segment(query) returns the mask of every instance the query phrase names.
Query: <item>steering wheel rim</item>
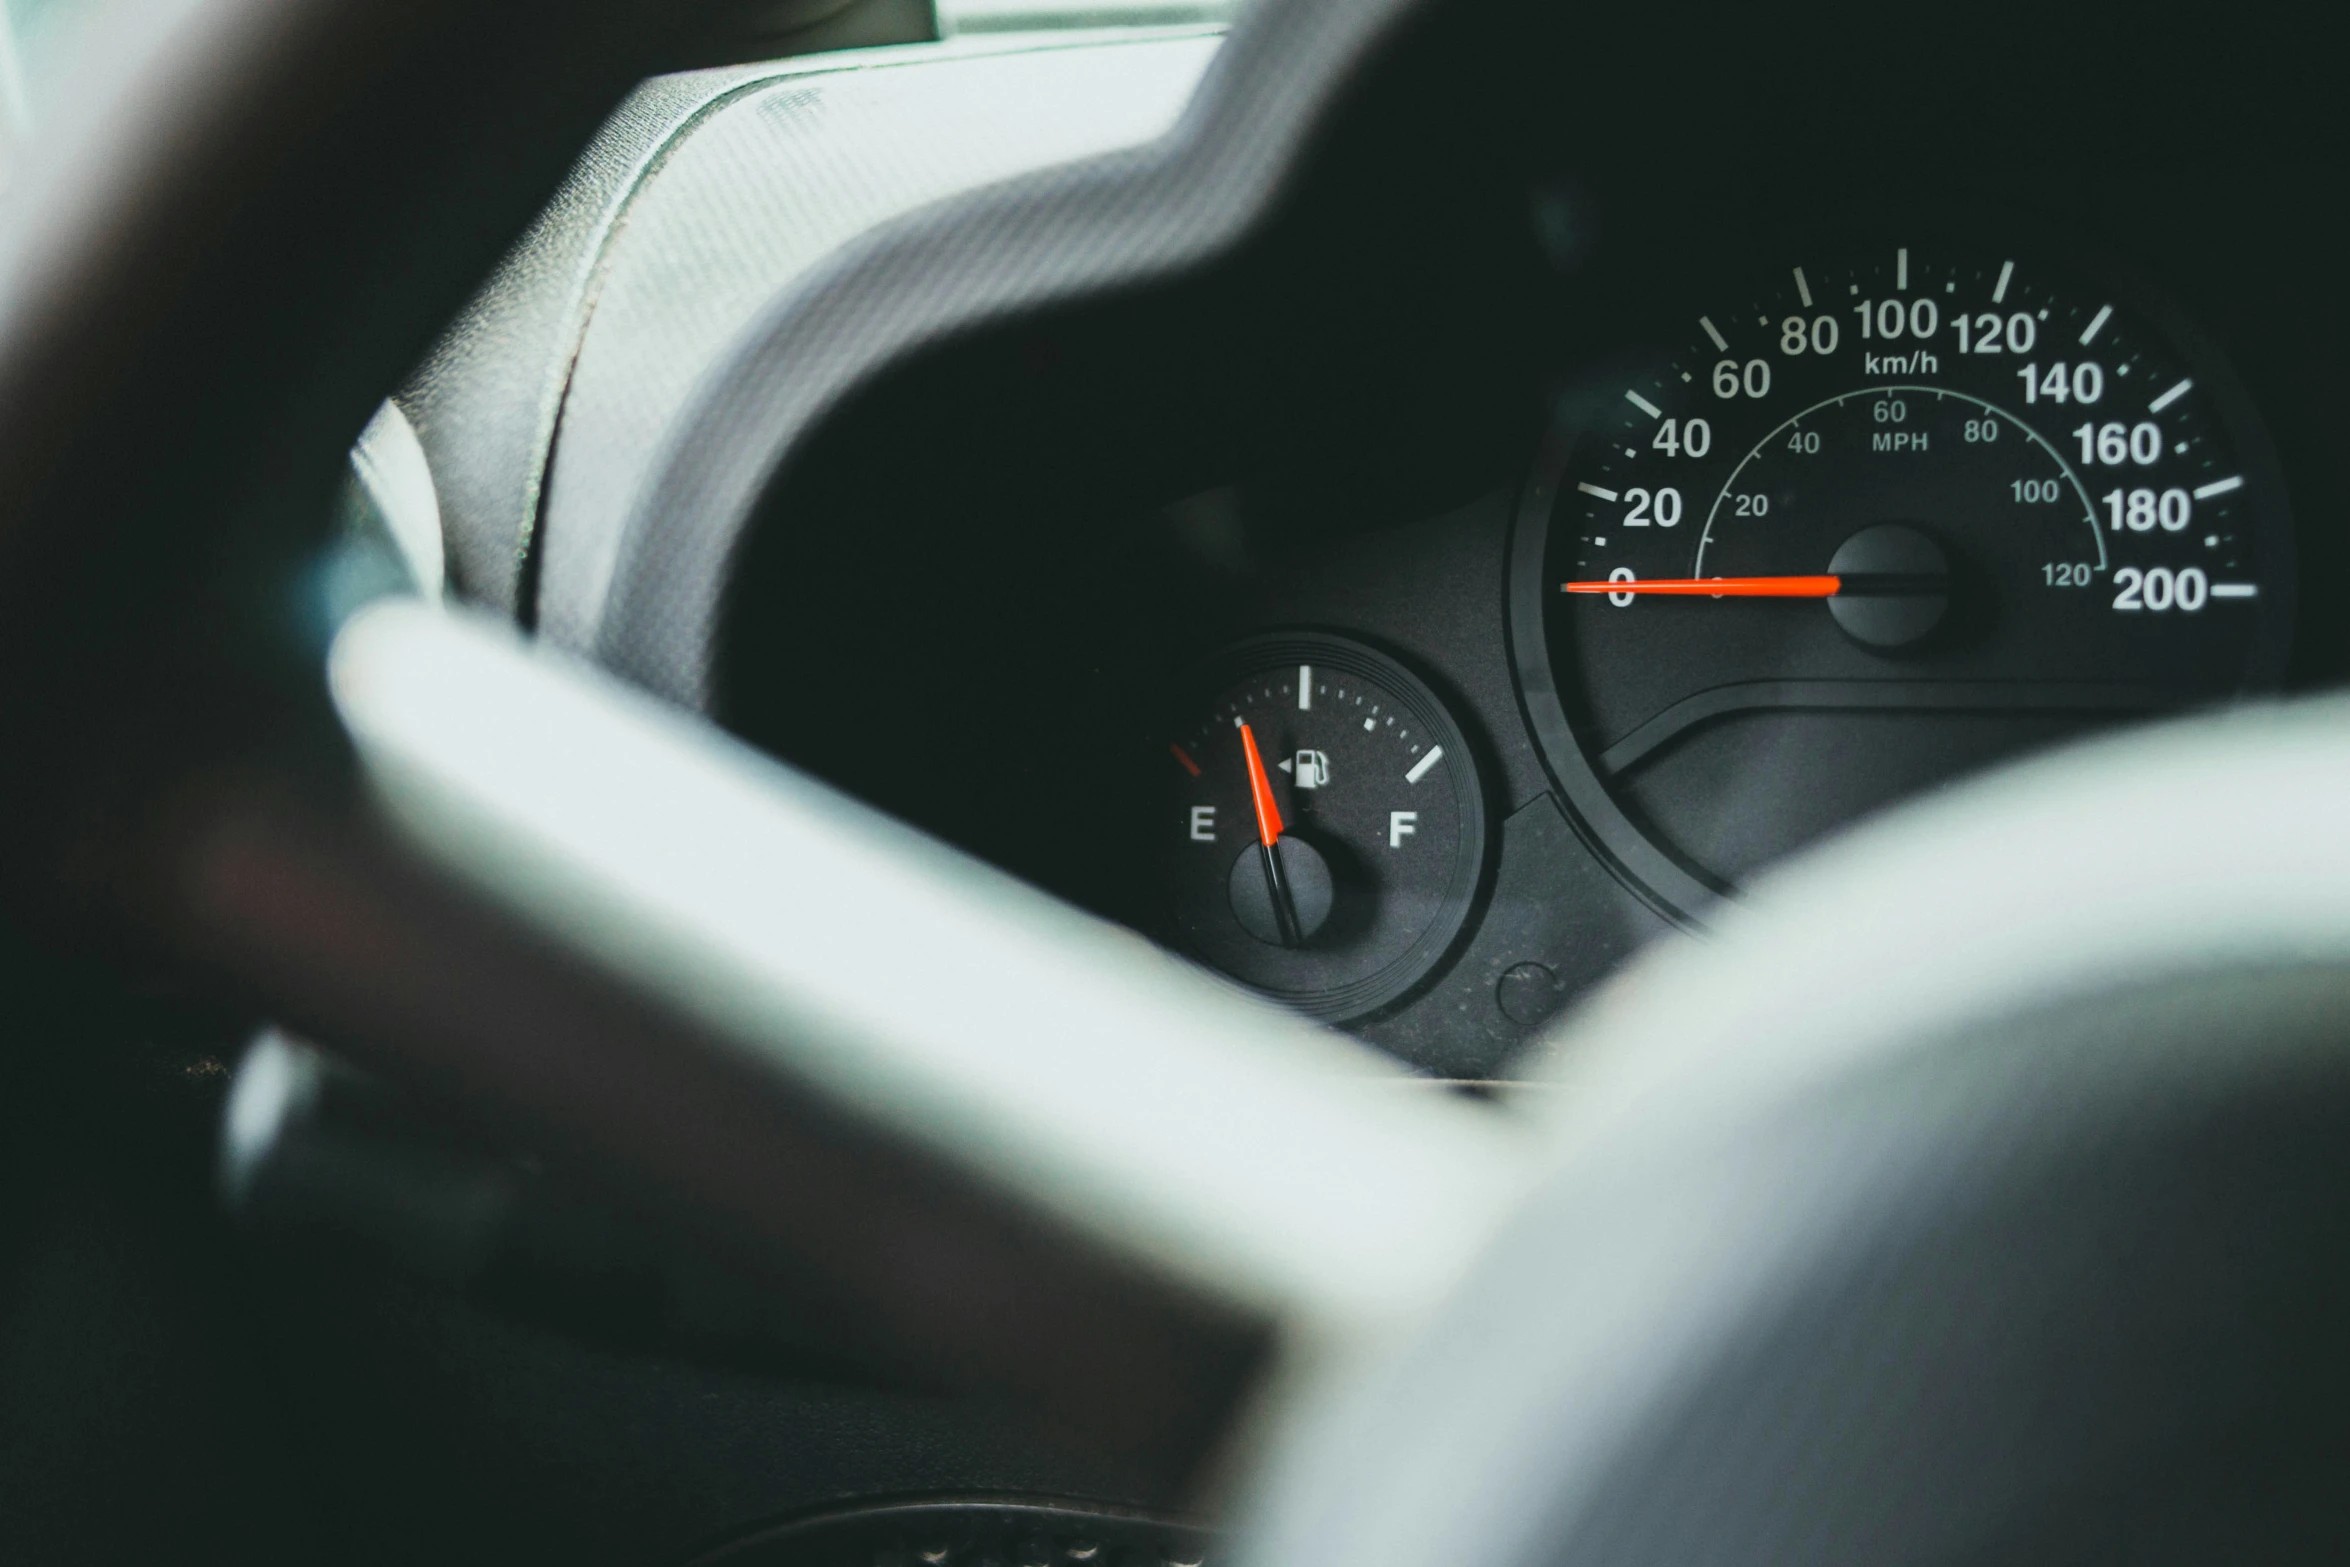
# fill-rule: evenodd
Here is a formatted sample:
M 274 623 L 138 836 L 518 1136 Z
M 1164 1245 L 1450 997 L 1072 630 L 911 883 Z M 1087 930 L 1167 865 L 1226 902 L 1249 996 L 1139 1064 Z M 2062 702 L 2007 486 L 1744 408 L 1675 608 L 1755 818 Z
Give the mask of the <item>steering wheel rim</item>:
M 0 539 L 0 723 L 11 738 L 6 785 L 19 831 L 6 856 L 17 910 L 36 903 L 52 926 L 63 903 L 97 929 L 157 918 L 154 868 L 171 863 L 160 800 L 192 773 L 275 748 L 279 763 L 333 769 L 335 746 L 314 673 L 323 624 L 301 604 L 303 562 L 320 541 L 344 452 L 383 394 L 513 235 L 682 9 L 621 1 L 488 6 L 171 1 L 134 16 L 94 51 L 107 67 L 23 149 L 0 228 L 0 479 L 11 505 Z
M 1549 1176 L 1415 1343 L 1319 1410 L 1254 1518 L 1253 1560 L 1584 1562 L 2338 1559 L 2350 1532 L 2331 1465 L 2349 1442 L 2350 1361 L 2334 1325 L 2350 1290 L 2340 1132 L 2350 1108 L 2350 839 L 2331 820 L 2350 769 L 2350 705 L 2336 697 L 2175 724 L 2020 766 L 1888 819 L 1765 880 L 1712 944 L 1654 953 L 1558 1036 Z M 2195 833 L 2216 798 L 2243 812 L 2240 827 Z

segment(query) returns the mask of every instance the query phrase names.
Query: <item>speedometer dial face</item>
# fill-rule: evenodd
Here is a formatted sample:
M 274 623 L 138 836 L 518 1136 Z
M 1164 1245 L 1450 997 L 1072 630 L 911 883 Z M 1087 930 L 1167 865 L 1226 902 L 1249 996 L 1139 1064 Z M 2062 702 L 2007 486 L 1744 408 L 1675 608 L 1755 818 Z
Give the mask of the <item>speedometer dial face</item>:
M 2279 674 L 2292 610 L 2291 537 L 2282 487 L 2266 445 L 2225 371 L 2157 306 L 2030 255 L 1887 244 L 1860 254 L 1804 256 L 1698 301 L 1662 330 L 1668 348 L 1565 408 L 1529 487 L 1513 560 L 1513 633 L 1536 727 L 1570 801 L 1629 870 L 1686 913 L 1798 846 L 1872 809 L 2006 756 L 2104 724 L 2228 696 Z

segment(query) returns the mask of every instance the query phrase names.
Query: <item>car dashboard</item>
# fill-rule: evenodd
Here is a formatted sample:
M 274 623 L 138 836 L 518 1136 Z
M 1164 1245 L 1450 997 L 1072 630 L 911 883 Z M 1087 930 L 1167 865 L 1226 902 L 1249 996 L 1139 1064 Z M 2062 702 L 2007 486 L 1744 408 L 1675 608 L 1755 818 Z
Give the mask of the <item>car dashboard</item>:
M 763 749 L 1287 1007 L 1372 1041 L 1432 1078 L 1505 1078 L 1546 1023 L 1649 942 L 1695 933 L 1798 849 L 1998 762 L 2103 729 L 2337 678 L 2344 641 L 2323 589 L 2341 554 L 2341 315 L 2319 260 L 2343 249 L 2313 107 L 2275 35 L 2129 27 L 2085 10 L 2032 36 L 1858 16 L 1802 27 L 1731 11 L 1544 18 L 1468 7 L 1278 73 L 1231 66 L 1213 27 L 1010 35 L 668 76 L 643 86 L 397 401 L 433 471 L 455 592 L 722 722 Z

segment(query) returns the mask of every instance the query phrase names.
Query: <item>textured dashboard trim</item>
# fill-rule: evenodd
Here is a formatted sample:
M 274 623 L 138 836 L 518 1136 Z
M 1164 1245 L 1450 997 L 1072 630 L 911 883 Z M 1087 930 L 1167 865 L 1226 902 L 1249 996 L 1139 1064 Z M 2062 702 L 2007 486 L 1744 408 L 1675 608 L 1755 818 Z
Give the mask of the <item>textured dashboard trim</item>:
M 446 527 L 450 580 L 461 596 L 529 622 L 537 617 L 532 581 L 547 531 L 560 528 L 548 495 L 578 363 L 589 339 L 605 280 L 638 201 L 681 147 L 713 119 L 747 98 L 779 85 L 851 77 L 898 67 L 1070 49 L 1101 41 L 1101 35 L 1074 32 L 1045 39 L 990 37 L 957 42 L 866 50 L 654 77 L 637 88 L 603 126 L 529 231 L 517 242 L 394 397 L 427 450 Z M 1191 37 L 1210 30 L 1184 27 L 1142 36 Z
M 512 614 L 537 520 L 545 466 L 573 361 L 593 307 L 595 285 L 605 249 L 634 195 L 679 137 L 726 99 L 774 73 L 731 70 L 655 79 L 637 90 L 604 126 L 540 217 L 395 397 L 426 449 L 445 525 L 451 582 L 466 597 Z
M 990 324 L 1178 275 L 1232 250 L 1270 216 L 1345 85 L 1417 7 L 1417 0 L 1264 0 L 1237 24 L 1176 129 L 1156 143 L 1008 181 L 907 215 L 837 253 L 820 272 L 781 296 L 743 339 L 734 357 L 704 382 L 628 521 L 610 588 L 592 629 L 598 659 L 655 692 L 699 708 L 711 705 L 714 655 L 730 568 L 760 499 L 820 425 L 855 389 L 914 353 Z
M 572 650 L 589 647 L 631 516 L 679 417 L 779 296 L 818 272 L 837 250 L 905 213 L 1041 168 L 1060 166 L 1153 141 L 1178 119 L 1218 46 L 1212 32 L 1142 32 L 1075 48 L 1059 38 L 991 51 L 896 59 L 892 67 L 789 76 L 728 98 L 677 140 L 610 240 L 546 460 L 535 565 L 524 573 L 523 600 L 543 638 Z

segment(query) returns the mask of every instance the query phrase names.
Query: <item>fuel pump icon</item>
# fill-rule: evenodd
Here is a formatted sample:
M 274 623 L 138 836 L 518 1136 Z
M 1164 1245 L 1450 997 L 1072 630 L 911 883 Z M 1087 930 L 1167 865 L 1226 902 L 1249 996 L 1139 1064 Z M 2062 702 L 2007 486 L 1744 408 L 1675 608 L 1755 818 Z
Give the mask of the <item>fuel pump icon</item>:
M 1316 750 L 1299 750 L 1294 757 L 1295 785 L 1301 789 L 1316 789 L 1324 787 L 1329 783 L 1329 762 L 1326 753 Z

